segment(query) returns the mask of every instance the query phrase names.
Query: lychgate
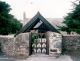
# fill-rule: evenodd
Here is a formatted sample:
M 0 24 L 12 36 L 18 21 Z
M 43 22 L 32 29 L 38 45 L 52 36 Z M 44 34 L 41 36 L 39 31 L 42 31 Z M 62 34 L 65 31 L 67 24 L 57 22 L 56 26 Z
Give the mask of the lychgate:
M 28 23 L 24 26 L 23 27 L 19 32 L 17 32 L 15 36 L 16 36 L 21 33 L 29 33 L 29 55 L 34 54 L 43 54 L 52 55 L 56 53 L 57 55 L 57 53 L 61 53 L 61 46 L 62 40 L 62 36 L 58 30 L 56 29 L 54 25 L 53 25 L 49 22 L 38 12 Z

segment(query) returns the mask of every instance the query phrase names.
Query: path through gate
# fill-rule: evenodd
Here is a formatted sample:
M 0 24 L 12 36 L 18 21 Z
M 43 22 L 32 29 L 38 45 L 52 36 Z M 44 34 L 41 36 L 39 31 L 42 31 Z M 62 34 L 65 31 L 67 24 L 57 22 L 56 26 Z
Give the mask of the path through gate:
M 31 39 L 32 37 L 31 42 L 31 51 L 32 49 L 31 53 L 34 54 L 38 53 L 43 54 L 48 54 L 49 51 L 47 50 L 49 49 L 48 45 L 48 41 L 47 41 L 45 33 L 32 33 L 31 36 L 32 34 Z

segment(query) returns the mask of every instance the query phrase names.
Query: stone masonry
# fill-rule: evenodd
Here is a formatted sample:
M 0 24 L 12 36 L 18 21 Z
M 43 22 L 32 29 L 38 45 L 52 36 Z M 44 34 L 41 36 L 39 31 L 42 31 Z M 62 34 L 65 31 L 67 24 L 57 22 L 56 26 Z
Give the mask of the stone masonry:
M 74 52 L 75 52 L 75 53 L 80 51 L 80 35 L 65 35 L 67 36 L 63 36 L 63 40 L 62 45 L 63 53 L 69 53 L 72 52 L 70 53 Z
M 0 41 L 1 47 L 0 45 L 1 48 L 0 49 L 3 51 L 1 52 L 8 56 L 14 56 L 14 47 L 15 49 L 14 44 L 14 38 L 12 37 L 0 36 Z
M 49 42 L 49 55 L 60 54 L 61 54 L 62 48 L 61 49 L 62 45 L 62 35 L 58 33 L 52 32 L 47 32 L 47 38 Z
M 22 33 L 20 34 L 15 37 L 10 37 L 0 36 L 0 42 L 1 46 L 0 46 L 2 51 L 4 54 L 4 55 L 16 58 L 25 58 L 29 56 L 29 33 Z
M 7 56 L 18 58 L 27 58 L 29 55 L 29 33 L 22 33 L 20 34 L 15 37 L 10 37 L 0 36 L 0 45 L 1 43 L 0 47 L 0 51 L 1 49 L 3 53 Z M 49 42 L 49 55 L 52 54 L 56 53 L 54 52 L 62 53 L 60 52 L 66 53 L 73 52 L 73 51 L 77 52 L 78 51 L 79 53 L 80 49 L 80 35 L 69 35 L 63 36 L 60 34 L 53 32 L 47 32 L 46 35 Z
M 22 33 L 18 35 L 15 39 L 15 57 L 18 58 L 27 58 L 29 55 L 29 33 Z

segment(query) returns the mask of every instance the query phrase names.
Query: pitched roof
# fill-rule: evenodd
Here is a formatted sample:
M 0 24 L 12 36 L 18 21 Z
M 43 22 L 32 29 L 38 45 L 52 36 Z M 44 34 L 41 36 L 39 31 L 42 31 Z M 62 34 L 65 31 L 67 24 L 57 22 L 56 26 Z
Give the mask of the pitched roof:
M 23 27 L 22 28 L 19 32 L 17 32 L 15 36 L 19 34 L 20 33 L 24 33 L 24 32 L 29 30 L 30 28 L 31 26 L 32 28 L 32 24 L 36 22 L 37 21 L 39 21 L 37 19 L 39 18 L 44 24 L 45 22 L 45 25 L 53 31 L 59 33 L 61 33 L 55 28 L 57 27 L 53 24 L 52 24 L 48 21 L 38 12 L 27 24 Z
M 57 29 L 59 29 L 58 25 L 59 26 L 67 26 L 63 23 L 64 19 L 62 18 L 46 18 L 47 21 Z M 30 21 L 31 19 L 32 18 L 28 18 L 24 21 L 26 22 L 24 24 L 23 21 L 21 21 L 24 25 Z

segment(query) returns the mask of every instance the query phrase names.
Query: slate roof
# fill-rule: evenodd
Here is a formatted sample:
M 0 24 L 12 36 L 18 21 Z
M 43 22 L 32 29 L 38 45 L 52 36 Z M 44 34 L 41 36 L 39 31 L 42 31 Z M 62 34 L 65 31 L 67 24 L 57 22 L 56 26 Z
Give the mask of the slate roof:
M 29 29 L 36 20 L 37 22 L 37 18 L 40 18 L 42 21 L 43 22 L 49 27 L 52 31 L 55 30 L 55 32 L 61 33 L 57 30 L 59 28 L 56 26 L 60 25 L 59 26 L 61 25 L 63 21 L 61 18 L 62 21 L 59 21 L 60 19 L 59 20 L 55 18 L 55 22 L 54 23 L 53 19 L 49 18 L 44 18 L 39 12 L 31 19 L 27 20 L 26 24 L 27 23 L 23 28 L 22 26 L 22 29 L 18 32 L 17 32 L 15 36 L 19 34 L 19 33 L 23 33 L 28 30 L 29 30 Z

